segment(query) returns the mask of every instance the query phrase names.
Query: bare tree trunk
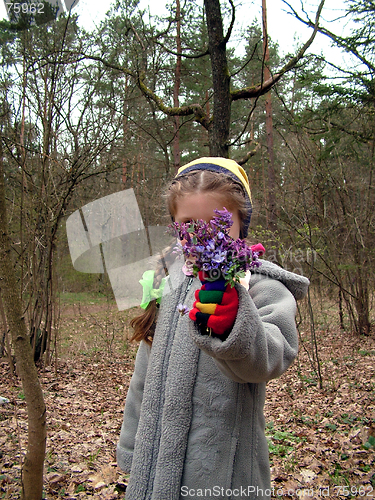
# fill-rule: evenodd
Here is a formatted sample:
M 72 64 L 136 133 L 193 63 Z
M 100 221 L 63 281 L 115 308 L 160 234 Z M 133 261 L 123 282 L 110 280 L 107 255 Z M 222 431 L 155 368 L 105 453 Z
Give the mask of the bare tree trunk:
M 23 314 L 21 301 L 14 271 L 14 267 L 11 257 L 11 246 L 8 234 L 8 225 L 6 212 L 4 174 L 2 145 L 0 140 L 0 279 L 0 283 L 7 322 L 11 333 L 18 373 L 21 379 L 28 412 L 28 447 L 22 470 L 22 498 L 26 500 L 41 500 L 43 487 L 43 468 L 46 445 L 46 410 L 31 347 Z
M 319 357 L 318 348 L 315 325 L 313 309 L 311 301 L 310 290 L 308 290 L 308 305 L 310 320 L 311 342 L 312 350 L 314 365 L 316 368 L 317 375 L 319 380 L 319 388 L 323 390 L 323 381 L 321 371 L 321 365 Z
M 340 324 L 340 328 L 343 332 L 345 330 L 344 323 L 344 317 L 342 295 L 342 290 L 340 286 L 339 291 L 339 314 Z
M 226 41 L 223 35 L 223 26 L 219 0 L 204 0 L 208 30 L 209 46 L 214 94 L 213 113 L 214 120 L 208 130 L 209 134 L 209 148 L 211 156 L 228 158 L 229 154 L 229 143 L 228 145 L 231 112 L 230 77 L 227 61 L 226 52 Z
M 125 99 L 124 98 L 123 107 L 123 118 L 122 122 L 123 128 L 123 132 L 124 150 L 125 148 L 126 141 L 125 139 L 128 135 L 128 114 L 127 103 Z M 127 180 L 128 168 L 128 161 L 126 155 L 127 154 L 123 154 L 122 165 L 123 165 L 122 172 L 122 183 L 124 188 L 125 188 Z M 128 78 L 126 75 L 125 82 L 125 87 L 124 94 L 127 95 L 128 89 Z
M 268 201 L 269 223 L 269 229 L 273 232 L 277 230 L 275 185 L 275 164 L 274 159 L 273 136 L 272 104 L 271 95 L 271 90 L 266 95 L 266 101 L 265 105 L 266 111 L 266 132 L 267 140 L 268 162 Z M 269 80 L 271 77 L 269 66 L 269 50 L 267 24 L 267 15 L 266 0 L 262 0 L 263 41 L 264 63 L 263 71 L 265 81 Z
M 14 366 L 13 362 L 10 342 L 8 332 L 8 328 L 5 313 L 5 311 L 1 294 L 1 288 L 0 290 L 0 316 L 2 320 L 4 328 L 4 337 L 3 339 L 5 348 L 9 363 L 11 375 L 13 378 L 14 374 Z
M 176 7 L 177 29 L 176 39 L 177 51 L 177 56 L 175 73 L 174 94 L 174 107 L 179 107 L 179 96 L 181 81 L 181 24 L 180 15 L 181 17 L 180 8 L 180 0 L 176 0 Z M 174 118 L 174 138 L 173 142 L 174 162 L 175 169 L 176 173 L 180 165 L 180 144 L 179 140 L 180 136 L 179 132 L 180 124 L 180 118 L 177 114 Z

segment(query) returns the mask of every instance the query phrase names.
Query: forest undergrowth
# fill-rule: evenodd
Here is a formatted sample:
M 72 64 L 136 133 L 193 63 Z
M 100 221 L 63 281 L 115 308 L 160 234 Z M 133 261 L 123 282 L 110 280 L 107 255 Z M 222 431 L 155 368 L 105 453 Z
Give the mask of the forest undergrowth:
M 265 412 L 266 416 L 266 432 L 269 442 L 272 482 L 272 498 L 375 498 L 375 335 L 357 337 L 332 325 L 326 327 L 321 326 L 317 332 L 323 388 L 319 387 L 318 380 L 311 361 L 310 332 L 301 330 L 299 357 L 282 377 L 268 384 Z M 39 368 L 47 411 L 47 450 L 45 464 L 45 499 L 77 499 L 89 497 L 108 500 L 125 497 L 127 478 L 117 466 L 115 452 L 120 432 L 125 397 L 132 373 L 137 346 L 129 343 L 129 312 L 121 313 L 104 301 L 93 299 L 74 303 L 64 303 L 62 308 L 57 360 L 49 367 Z M 0 406 L 0 498 L 17 500 L 20 496 L 21 466 L 26 450 L 27 440 L 26 405 L 19 379 L 11 376 L 7 360 L 2 360 L 0 366 L 0 395 L 11 401 Z

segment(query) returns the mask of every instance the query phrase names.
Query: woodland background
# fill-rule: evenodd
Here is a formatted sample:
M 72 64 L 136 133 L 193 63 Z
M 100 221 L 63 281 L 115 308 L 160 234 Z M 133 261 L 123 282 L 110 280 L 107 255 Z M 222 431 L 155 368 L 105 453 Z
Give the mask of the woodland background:
M 63 361 L 64 323 L 67 297 L 76 297 L 75 305 L 83 302 L 78 294 L 91 292 L 84 306 L 99 298 L 114 302 L 106 276 L 77 273 L 72 267 L 65 234 L 65 218 L 87 203 L 123 189 L 134 188 L 145 226 L 168 223 L 161 194 L 179 166 L 200 156 L 229 156 L 243 165 L 250 179 L 254 209 L 250 240 L 264 243 L 268 258 L 290 270 L 304 274 L 311 280 L 310 294 L 298 317 L 301 334 L 305 335 L 306 367 L 296 374 L 323 391 L 327 386 L 319 347 L 334 334 L 334 344 L 357 346 L 363 341 L 365 355 L 373 357 L 374 225 L 374 162 L 375 130 L 374 37 L 375 5 L 371 0 L 347 0 L 342 22 L 351 21 L 351 31 L 345 38 L 330 31 L 319 16 L 324 0 L 316 8 L 317 17 L 309 18 L 302 3 L 294 13 L 306 28 L 306 36 L 296 53 L 284 53 L 272 40 L 272 33 L 267 33 L 265 21 L 249 25 L 243 32 L 236 31 L 235 7 L 232 1 L 171 2 L 169 18 L 147 17 L 132 0 L 119 0 L 96 30 L 88 32 L 80 28 L 74 15 L 57 15 L 46 2 L 43 16 L 25 13 L 0 23 L 1 68 L 0 73 L 0 195 L 1 238 L 0 253 L 0 312 L 2 372 L 7 383 L 2 391 L 22 381 L 29 427 L 34 421 L 45 434 L 45 408 L 36 370 L 56 370 Z M 318 31 L 346 54 L 344 67 L 315 53 L 311 34 Z M 366 418 L 357 429 L 372 429 L 375 419 L 373 370 L 366 379 L 372 388 L 366 397 Z M 98 317 L 87 328 L 100 324 L 108 335 L 101 349 L 114 334 L 126 343 L 126 335 Z M 25 491 L 32 464 L 29 432 L 28 453 L 23 465 L 24 497 L 41 498 Z M 368 431 L 361 445 L 370 455 L 374 444 Z M 39 473 L 43 469 L 44 449 L 38 447 Z M 352 415 L 360 418 L 362 402 Z M 134 353 L 129 346 L 129 361 Z M 4 420 L 11 418 L 6 410 Z

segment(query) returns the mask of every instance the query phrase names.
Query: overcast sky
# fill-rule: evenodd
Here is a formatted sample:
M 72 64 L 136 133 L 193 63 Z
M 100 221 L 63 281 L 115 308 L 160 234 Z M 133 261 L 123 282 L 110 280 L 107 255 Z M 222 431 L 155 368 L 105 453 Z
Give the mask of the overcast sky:
M 268 31 L 272 39 L 278 42 L 280 48 L 283 53 L 292 51 L 295 46 L 295 38 L 299 38 L 302 41 L 306 41 L 312 32 L 286 12 L 287 7 L 282 0 L 267 0 L 267 17 Z M 76 10 L 80 15 L 81 21 L 85 27 L 91 28 L 103 18 L 109 7 L 111 1 L 91 0 L 80 0 Z M 238 0 L 234 2 L 242 7 L 237 7 L 236 20 L 242 20 L 243 26 L 250 25 L 253 19 L 261 20 L 261 0 Z M 332 20 L 338 18 L 342 13 L 344 4 L 343 0 L 326 0 L 323 17 L 332 28 Z M 161 14 L 165 8 L 164 6 L 166 2 L 163 0 L 140 0 L 140 5 L 143 9 L 149 7 L 152 14 Z M 323 35 L 318 35 L 314 43 L 315 47 L 314 52 L 326 51 L 330 45 L 327 40 Z M 320 0 L 305 0 L 304 3 L 306 9 L 313 18 Z M 333 24 L 336 32 L 340 31 L 345 27 L 341 21 Z M 291 0 L 290 3 L 298 10 L 301 4 L 300 0 Z
M 267 15 L 268 31 L 272 39 L 278 42 L 281 53 L 292 52 L 296 44 L 295 39 L 298 38 L 300 42 L 306 41 L 312 32 L 286 12 L 287 7 L 282 0 L 267 0 Z M 74 10 L 79 14 L 80 22 L 86 29 L 92 29 L 103 19 L 111 4 L 111 0 L 80 0 Z M 344 0 L 326 0 L 322 16 L 325 24 L 340 35 L 345 26 L 342 21 L 334 23 L 332 21 L 340 16 L 343 11 Z M 236 0 L 236 4 L 243 4 L 238 8 L 236 19 L 241 20 L 244 26 L 250 25 L 254 17 L 261 21 L 261 0 Z M 332 58 L 332 53 L 328 39 L 321 35 L 317 35 L 312 50 L 316 53 L 323 52 Z M 142 8 L 150 7 L 151 13 L 161 14 L 164 9 L 165 0 L 141 0 L 140 4 Z M 305 0 L 303 4 L 312 17 L 320 0 Z M 4 0 L 0 0 L 0 18 L 4 18 L 6 14 Z M 298 10 L 301 4 L 300 0 L 290 0 L 290 3 Z

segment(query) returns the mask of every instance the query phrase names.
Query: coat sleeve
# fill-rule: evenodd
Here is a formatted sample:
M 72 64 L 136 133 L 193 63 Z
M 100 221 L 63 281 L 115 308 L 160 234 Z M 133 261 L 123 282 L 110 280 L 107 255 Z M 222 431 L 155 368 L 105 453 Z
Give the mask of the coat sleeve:
M 230 334 L 226 340 L 222 341 L 218 338 L 201 335 L 195 323 L 191 321 L 190 332 L 198 347 L 214 358 L 220 370 L 227 376 L 237 382 L 244 383 L 253 383 L 266 382 L 281 375 L 290 365 L 298 353 L 298 336 L 295 322 L 296 304 L 293 294 L 280 281 L 264 276 L 257 277 L 251 282 L 249 292 L 241 285 L 235 284 L 239 297 L 239 307 L 237 317 Z
M 126 399 L 123 421 L 121 429 L 120 437 L 116 453 L 118 466 L 126 473 L 130 473 L 135 441 L 143 396 L 144 384 L 147 370 L 150 348 L 145 342 L 141 342 L 137 353 L 134 371 L 129 387 Z

